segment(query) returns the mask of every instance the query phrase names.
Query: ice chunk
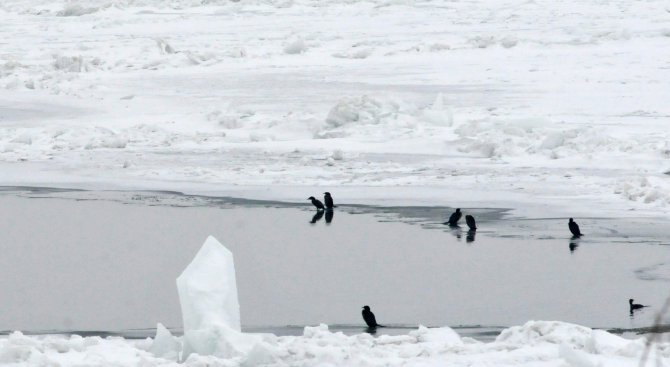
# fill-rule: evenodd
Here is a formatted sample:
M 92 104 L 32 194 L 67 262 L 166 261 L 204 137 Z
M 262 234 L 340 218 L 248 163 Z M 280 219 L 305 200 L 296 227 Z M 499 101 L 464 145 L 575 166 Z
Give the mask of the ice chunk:
M 178 359 L 181 349 L 181 345 L 179 342 L 163 324 L 159 323 L 157 325 L 156 335 L 149 351 L 156 356 L 176 361 Z
M 205 329 L 214 326 L 225 326 L 239 332 L 241 329 L 238 297 L 235 271 L 232 253 L 213 237 L 209 236 L 193 260 L 177 279 L 177 284 L 182 311 L 184 331 Z
M 439 93 L 436 98 L 434 102 L 431 107 L 424 109 L 423 114 L 424 120 L 435 125 L 446 126 L 453 126 L 453 113 L 451 109 L 446 106 L 443 95 Z
M 197 353 L 201 355 L 211 355 L 222 358 L 230 358 L 246 354 L 260 341 L 260 337 L 241 333 L 239 307 L 235 271 L 232 253 L 217 241 L 214 237 L 209 236 L 192 261 L 177 279 L 177 285 L 182 311 L 184 330 L 184 342 L 182 360 L 186 359 L 192 353 Z
M 284 46 L 284 52 L 287 54 L 299 54 L 303 53 L 307 50 L 307 46 L 303 39 L 297 39 L 289 43 Z
M 422 325 L 420 325 L 416 331 L 410 332 L 410 335 L 416 337 L 417 341 L 424 343 L 432 343 L 438 345 L 462 345 L 463 343 L 460 336 L 452 329 L 448 327 L 434 328 L 428 328 Z

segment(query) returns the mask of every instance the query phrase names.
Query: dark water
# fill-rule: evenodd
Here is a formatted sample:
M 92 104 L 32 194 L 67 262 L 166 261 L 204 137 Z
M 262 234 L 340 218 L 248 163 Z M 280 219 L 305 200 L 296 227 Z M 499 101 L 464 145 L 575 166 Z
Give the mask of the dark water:
M 488 340 L 503 327 L 521 324 L 528 320 L 560 320 L 595 327 L 625 330 L 649 327 L 669 293 L 670 260 L 667 236 L 670 222 L 660 219 L 625 219 L 578 218 L 585 237 L 577 241 L 570 240 L 566 218 L 512 218 L 502 209 L 463 209 L 477 217 L 480 228 L 473 238 L 466 230 L 453 230 L 441 225 L 452 209 L 431 207 L 378 207 L 343 205 L 336 209 L 329 224 L 306 205 L 158 193 L 98 192 L 7 188 L 0 192 L 0 251 L 0 330 L 46 331 L 75 330 L 140 337 L 151 334 L 157 321 L 178 330 L 181 319 L 175 280 L 210 234 L 234 252 L 243 326 L 248 331 L 269 331 L 284 335 L 302 334 L 302 326 L 324 323 L 351 334 L 364 331 L 360 314 L 361 306 L 370 304 L 380 323 L 393 326 L 382 333 L 405 333 L 416 325 L 460 327 L 459 333 Z M 652 306 L 631 316 L 628 311 L 628 297 Z

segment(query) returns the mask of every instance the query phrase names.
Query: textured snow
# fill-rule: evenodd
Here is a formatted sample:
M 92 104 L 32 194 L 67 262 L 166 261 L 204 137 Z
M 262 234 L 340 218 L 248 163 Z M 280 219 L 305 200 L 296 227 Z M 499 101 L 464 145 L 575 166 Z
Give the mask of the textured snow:
M 543 204 L 543 214 L 577 196 L 582 211 L 601 214 L 628 208 L 658 214 L 670 209 L 670 142 L 668 134 L 668 60 L 670 28 L 665 1 L 471 1 L 465 2 L 373 0 L 361 2 L 343 1 L 114 0 L 84 1 L 9 0 L 1 2 L 3 51 L 0 55 L 0 162 L 4 184 L 175 189 L 193 192 L 231 191 L 242 186 L 273 189 L 274 199 L 303 200 L 305 186 L 341 186 L 340 200 L 357 199 L 352 193 L 384 192 L 384 199 L 411 199 L 418 197 L 428 188 L 442 189 L 432 202 L 514 207 Z
M 404 335 L 391 336 L 383 335 L 377 337 L 367 334 L 349 336 L 329 331 L 327 326 L 306 327 L 302 336 L 290 336 L 256 335 L 260 341 L 242 355 L 230 358 L 192 354 L 183 364 L 187 366 L 254 366 L 258 365 L 285 366 L 459 366 L 486 365 L 509 366 L 638 366 L 646 347 L 646 339 L 628 340 L 601 330 L 594 330 L 569 323 L 542 321 L 530 321 L 524 325 L 506 329 L 494 342 L 484 343 L 468 338 L 462 338 L 450 328 L 419 328 Z M 107 338 L 52 335 L 28 336 L 15 332 L 0 339 L 0 364 L 11 366 L 68 366 L 85 365 L 89 366 L 130 365 L 154 366 L 179 365 L 174 359 L 156 355 L 154 346 L 159 340 L 135 340 L 112 337 Z M 663 342 L 651 344 L 649 364 L 660 365 L 670 363 L 670 343 Z M 176 341 L 180 342 L 184 339 L 177 336 Z
M 159 322 L 157 326 L 156 334 L 149 350 L 154 356 L 160 357 L 171 360 L 178 361 L 182 348 L 180 341 L 172 335 L 172 333 Z

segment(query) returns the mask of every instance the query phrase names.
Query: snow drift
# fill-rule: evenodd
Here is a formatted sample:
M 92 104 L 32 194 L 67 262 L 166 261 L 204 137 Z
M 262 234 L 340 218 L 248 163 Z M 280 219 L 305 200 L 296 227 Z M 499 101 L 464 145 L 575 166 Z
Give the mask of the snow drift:
M 637 366 L 647 345 L 645 339 L 628 340 L 601 330 L 594 330 L 569 323 L 539 321 L 530 321 L 523 325 L 504 330 L 494 342 L 484 343 L 468 338 L 462 338 L 448 327 L 433 329 L 422 327 L 405 335 L 374 337 L 368 334 L 348 335 L 330 332 L 327 326 L 306 327 L 302 336 L 264 336 L 264 342 L 253 347 L 246 355 L 229 358 L 193 354 L 182 364 L 188 366 L 246 366 L 259 365 L 282 366 L 350 366 L 355 365 L 378 366 L 461 366 L 484 365 L 507 366 L 580 366 Z M 163 330 L 155 340 L 127 340 L 116 337 L 109 338 L 51 335 L 27 336 L 17 331 L 0 339 L 0 363 L 7 365 L 37 366 L 54 365 L 66 366 L 87 365 L 135 365 L 154 366 L 179 365 L 170 354 L 157 353 L 156 343 L 163 343 L 167 331 Z M 670 362 L 670 343 L 658 343 L 650 346 L 650 361 Z M 182 341 L 180 336 L 173 340 Z
M 519 201 L 559 206 L 577 195 L 598 216 L 604 211 L 647 210 L 656 214 L 670 211 L 669 154 L 667 87 L 669 82 L 665 58 L 659 56 L 666 48 L 669 35 L 664 1 L 569 2 L 487 1 L 454 2 L 420 1 L 195 0 L 21 1 L 1 1 L 3 51 L 0 60 L 0 164 L 5 184 L 47 185 L 58 180 L 76 185 L 92 184 L 186 190 L 254 185 L 415 187 L 438 186 L 449 192 L 472 190 L 470 197 L 487 197 L 484 206 L 507 206 L 506 198 L 517 195 Z M 444 204 L 463 199 L 461 195 L 444 198 Z M 327 159 L 337 149 L 345 159 Z

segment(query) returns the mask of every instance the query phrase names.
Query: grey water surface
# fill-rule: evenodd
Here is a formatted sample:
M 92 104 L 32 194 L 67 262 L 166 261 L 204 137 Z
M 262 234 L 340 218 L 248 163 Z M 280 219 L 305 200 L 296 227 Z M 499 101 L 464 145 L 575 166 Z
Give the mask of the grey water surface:
M 0 197 L 0 330 L 23 330 L 29 332 L 67 332 L 121 335 L 134 338 L 150 335 L 158 322 L 179 331 L 181 316 L 175 280 L 210 234 L 214 236 L 234 253 L 243 326 L 244 330 L 291 335 L 301 334 L 304 325 L 329 324 L 332 329 L 351 334 L 365 331 L 360 313 L 362 305 L 370 305 L 380 323 L 390 326 L 378 333 L 404 333 L 418 325 L 456 327 L 459 333 L 485 340 L 494 337 L 503 327 L 522 324 L 529 320 L 560 320 L 592 327 L 625 330 L 643 330 L 651 325 L 670 292 L 669 222 L 661 218 L 576 218 L 586 236 L 573 241 L 567 229 L 567 218 L 513 218 L 506 209 L 462 208 L 478 219 L 479 229 L 475 234 L 442 225 L 453 209 L 434 207 L 379 207 L 341 204 L 332 214 L 318 217 L 309 205 L 185 195 L 169 192 L 133 192 L 54 190 L 37 188 L 3 188 Z M 651 306 L 630 316 L 627 302 L 630 297 Z

